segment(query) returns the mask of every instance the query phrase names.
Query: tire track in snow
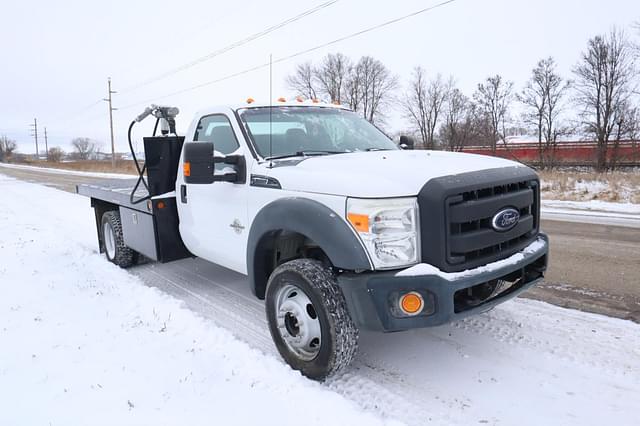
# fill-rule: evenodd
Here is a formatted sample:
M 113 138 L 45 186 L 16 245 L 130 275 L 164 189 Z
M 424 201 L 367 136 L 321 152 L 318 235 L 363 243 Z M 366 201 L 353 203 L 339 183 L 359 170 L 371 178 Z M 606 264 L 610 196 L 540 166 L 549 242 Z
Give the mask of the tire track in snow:
M 183 300 L 190 309 L 232 332 L 236 337 L 261 351 L 280 357 L 272 341 L 268 329 L 264 311 L 264 304 L 248 292 L 248 283 L 244 277 L 199 259 L 188 259 L 164 265 L 156 264 L 142 265 L 129 270 L 139 277 L 146 285 L 157 288 Z M 418 425 L 430 420 L 434 420 L 434 413 L 429 413 L 424 407 L 424 402 L 420 392 L 407 392 L 408 385 L 401 373 L 388 371 L 377 361 L 368 357 L 366 353 L 360 353 L 357 359 L 346 372 L 325 382 L 327 387 L 351 400 L 364 409 L 386 418 L 400 419 L 409 425 Z M 220 275 L 227 278 L 224 283 L 210 277 Z M 439 418 L 439 423 L 445 420 Z

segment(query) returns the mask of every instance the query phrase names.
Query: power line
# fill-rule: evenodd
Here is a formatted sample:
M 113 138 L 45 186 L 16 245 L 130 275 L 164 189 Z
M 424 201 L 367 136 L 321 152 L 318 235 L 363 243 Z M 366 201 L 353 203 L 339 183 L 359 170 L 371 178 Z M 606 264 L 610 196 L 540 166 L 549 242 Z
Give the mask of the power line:
M 193 60 L 189 62 L 150 79 L 121 90 L 121 94 L 135 90 L 197 65 L 229 51 L 242 46 L 261 37 L 265 36 L 286 26 L 313 14 L 338 2 L 340 0 L 330 0 L 318 5 L 299 14 L 251 35 L 208 54 Z
M 73 120 L 78 118 L 79 116 L 93 108 L 98 105 L 102 103 L 103 101 L 104 100 L 100 99 L 92 103 L 87 105 L 84 107 L 75 111 L 75 112 L 64 116 L 58 120 L 61 123 L 66 123 Z
M 273 60 L 273 63 L 280 63 L 297 57 L 362 35 L 416 16 L 444 6 L 458 0 L 447 0 L 439 3 L 402 16 L 364 29 L 313 47 Z M 139 102 L 127 105 L 119 109 L 126 109 L 151 102 L 160 99 L 162 99 L 184 93 L 217 83 L 262 69 L 270 66 L 269 61 L 268 62 L 231 74 L 170 93 L 152 98 Z
M 186 31 L 182 31 L 171 40 L 173 46 L 169 46 L 169 43 L 163 43 L 155 47 L 160 47 L 160 49 L 152 49 L 154 58 L 155 56 L 168 54 L 168 52 L 175 51 L 177 47 L 181 47 L 186 41 L 206 31 L 216 27 L 221 22 L 227 21 L 231 14 L 227 9 L 222 13 L 216 13 L 214 21 L 209 20 L 207 25 L 201 26 L 197 29 L 188 33 Z M 135 63 L 134 65 L 128 64 L 128 68 L 120 68 L 115 72 L 118 76 L 127 75 L 139 68 L 139 63 Z M 243 1 L 243 5 L 245 8 L 250 6 L 255 0 Z M 137 59 L 141 59 L 139 55 Z M 146 49 L 148 53 L 150 50 Z

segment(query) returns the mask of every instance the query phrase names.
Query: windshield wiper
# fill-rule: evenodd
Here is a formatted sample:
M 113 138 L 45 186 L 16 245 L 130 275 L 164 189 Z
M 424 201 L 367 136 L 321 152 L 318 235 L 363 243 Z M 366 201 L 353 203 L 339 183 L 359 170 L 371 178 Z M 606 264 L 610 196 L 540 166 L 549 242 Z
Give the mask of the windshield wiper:
M 391 149 L 385 148 L 367 148 L 364 150 L 368 152 L 377 151 L 386 151 Z
M 298 151 L 295 153 L 281 155 L 269 157 L 265 157 L 265 160 L 272 160 L 290 158 L 297 157 L 318 156 L 336 154 L 341 154 L 349 151 L 337 151 L 315 150 L 306 150 L 304 151 Z

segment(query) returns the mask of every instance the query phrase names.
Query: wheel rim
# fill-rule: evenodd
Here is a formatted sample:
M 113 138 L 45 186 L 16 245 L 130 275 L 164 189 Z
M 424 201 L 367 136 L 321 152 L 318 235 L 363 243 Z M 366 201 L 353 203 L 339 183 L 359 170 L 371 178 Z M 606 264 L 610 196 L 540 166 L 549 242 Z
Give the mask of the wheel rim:
M 113 229 L 110 223 L 106 222 L 103 226 L 103 230 L 105 249 L 109 258 L 112 259 L 115 257 L 116 246 L 115 245 L 115 237 Z
M 277 325 L 279 333 L 289 350 L 302 360 L 308 361 L 312 360 L 318 355 L 321 345 L 321 327 L 317 312 L 313 304 L 307 295 L 300 289 L 293 285 L 289 284 L 282 287 L 278 292 L 275 299 L 276 307 Z

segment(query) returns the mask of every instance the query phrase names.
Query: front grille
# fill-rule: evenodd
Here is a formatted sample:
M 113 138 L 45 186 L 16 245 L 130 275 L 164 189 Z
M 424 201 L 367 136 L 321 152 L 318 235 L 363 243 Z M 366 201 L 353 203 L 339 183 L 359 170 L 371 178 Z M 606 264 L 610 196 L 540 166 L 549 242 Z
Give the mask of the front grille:
M 521 249 L 533 240 L 537 234 L 538 228 L 537 205 L 538 192 L 537 181 L 521 181 L 465 191 L 449 197 L 445 200 L 446 217 L 448 222 L 447 245 L 447 262 L 454 265 L 458 264 L 485 263 L 507 256 Z M 520 218 L 516 226 L 505 232 L 496 231 L 492 225 L 492 219 L 495 214 L 505 208 L 513 208 L 519 211 Z
M 476 267 L 505 258 L 519 251 L 535 239 L 539 230 L 539 181 L 534 171 L 526 167 L 508 167 L 441 177 L 430 180 L 422 189 L 418 196 L 420 212 L 422 261 L 433 265 L 446 272 L 457 272 Z M 506 231 L 496 231 L 491 224 L 495 214 L 506 208 L 516 209 L 520 214 L 520 219 L 514 227 Z

